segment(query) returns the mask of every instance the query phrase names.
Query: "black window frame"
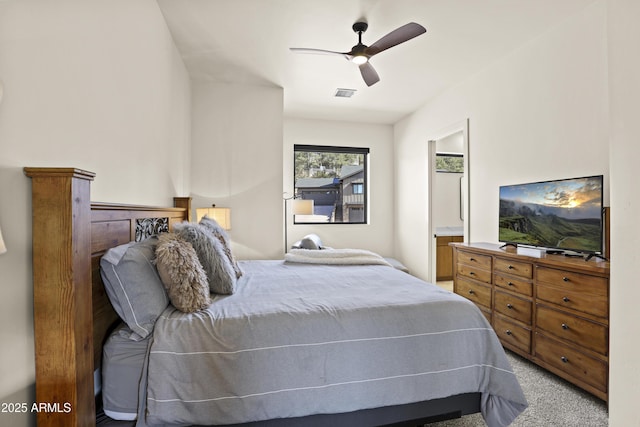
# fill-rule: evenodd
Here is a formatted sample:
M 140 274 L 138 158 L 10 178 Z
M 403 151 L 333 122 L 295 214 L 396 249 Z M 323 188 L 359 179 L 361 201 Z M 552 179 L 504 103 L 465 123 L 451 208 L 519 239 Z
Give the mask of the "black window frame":
M 313 222 L 296 220 L 296 215 L 293 215 L 293 224 L 298 225 L 355 225 L 364 225 L 368 224 L 369 211 L 368 202 L 369 185 L 368 180 L 368 169 L 370 149 L 367 147 L 356 147 L 321 145 L 315 145 L 295 144 L 293 152 L 293 179 L 294 197 L 298 199 L 303 199 L 298 192 L 296 185 L 296 154 L 302 152 L 327 153 L 332 153 L 341 154 L 339 153 L 362 155 L 364 156 L 363 167 L 363 221 L 357 221 L 323 222 Z

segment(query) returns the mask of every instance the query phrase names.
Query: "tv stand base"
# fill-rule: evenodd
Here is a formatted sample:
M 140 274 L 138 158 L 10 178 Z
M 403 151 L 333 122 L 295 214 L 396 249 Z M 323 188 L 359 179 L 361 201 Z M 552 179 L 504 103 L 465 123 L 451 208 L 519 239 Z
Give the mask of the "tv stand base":
M 564 251 L 562 250 L 553 250 L 549 249 L 545 251 L 547 252 L 545 253 L 552 255 L 560 255 L 564 254 Z
M 609 261 L 607 258 L 600 254 L 599 254 L 591 253 L 593 254 L 589 254 L 585 259 L 585 261 L 588 261 L 593 258 L 598 258 L 604 261 Z

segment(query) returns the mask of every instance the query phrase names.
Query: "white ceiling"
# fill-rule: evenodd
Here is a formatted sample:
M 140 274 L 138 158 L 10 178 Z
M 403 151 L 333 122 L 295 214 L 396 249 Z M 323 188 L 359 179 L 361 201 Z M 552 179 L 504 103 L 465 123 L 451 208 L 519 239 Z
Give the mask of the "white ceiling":
M 288 116 L 381 123 L 393 123 L 450 87 L 455 85 L 584 8 L 595 0 L 157 0 L 193 82 L 221 82 L 284 87 L 284 115 Z M 288 47 L 317 48 L 345 52 L 357 43 L 357 34 L 351 30 L 352 23 L 360 20 L 368 21 L 369 29 L 363 36 L 363 43 L 369 45 L 396 28 L 413 21 L 426 27 L 427 33 L 381 53 L 370 60 L 382 79 L 370 88 L 365 85 L 355 64 L 336 56 L 293 54 Z M 351 99 L 333 97 L 337 88 L 350 88 L 358 90 Z

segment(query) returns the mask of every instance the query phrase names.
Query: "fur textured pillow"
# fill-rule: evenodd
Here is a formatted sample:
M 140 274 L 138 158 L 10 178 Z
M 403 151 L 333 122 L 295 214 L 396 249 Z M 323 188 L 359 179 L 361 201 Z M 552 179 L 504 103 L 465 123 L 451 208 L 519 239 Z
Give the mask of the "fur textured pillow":
M 213 219 L 206 215 L 201 219 L 200 224 L 213 233 L 214 236 L 222 243 L 225 253 L 234 269 L 237 278 L 241 277 L 243 273 L 240 268 L 236 260 L 231 251 L 230 240 L 227 234 L 223 228 Z
M 176 234 L 191 244 L 195 250 L 200 261 L 206 273 L 211 292 L 219 294 L 234 294 L 237 278 L 236 273 L 229 259 L 225 253 L 223 245 L 209 230 L 200 224 L 187 222 L 186 221 L 174 225 L 174 230 Z
M 173 233 L 163 233 L 159 235 L 159 240 L 156 250 L 156 267 L 172 304 L 180 311 L 189 313 L 201 310 L 209 306 L 211 302 L 209 285 L 206 274 L 198 258 L 196 251 L 190 243 Z

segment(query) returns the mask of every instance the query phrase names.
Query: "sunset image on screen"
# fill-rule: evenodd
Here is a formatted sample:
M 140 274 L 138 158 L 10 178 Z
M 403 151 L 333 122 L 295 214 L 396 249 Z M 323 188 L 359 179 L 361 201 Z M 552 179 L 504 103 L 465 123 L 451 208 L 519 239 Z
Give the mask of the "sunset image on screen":
M 599 251 L 601 247 L 602 189 L 602 176 L 590 177 L 505 186 L 500 187 L 499 237 L 500 241 L 589 252 Z

